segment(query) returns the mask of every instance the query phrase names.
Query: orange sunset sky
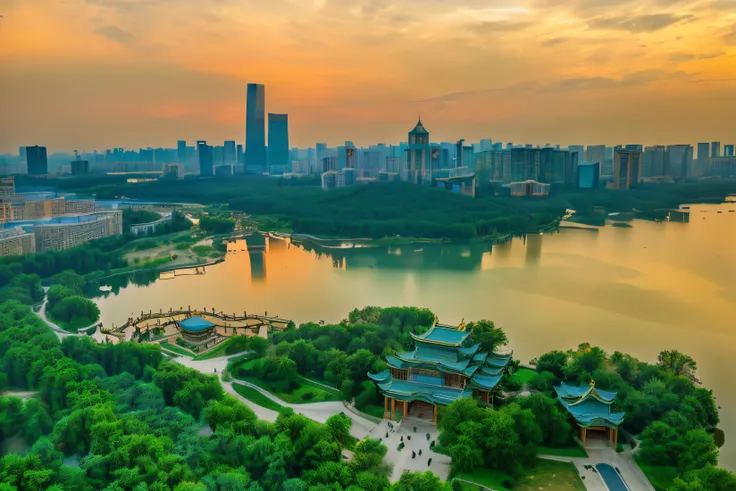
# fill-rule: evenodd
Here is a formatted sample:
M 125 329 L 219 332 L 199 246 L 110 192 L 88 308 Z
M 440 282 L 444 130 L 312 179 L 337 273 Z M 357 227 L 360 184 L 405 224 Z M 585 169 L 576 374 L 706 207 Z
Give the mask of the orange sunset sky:
M 708 140 L 736 142 L 736 0 L 234 0 L 0 0 L 0 152 L 17 152 L 18 145 L 46 144 L 51 152 L 112 147 L 175 146 L 177 139 L 244 140 L 245 83 L 256 82 L 266 84 L 266 111 L 289 113 L 291 146 L 307 147 L 320 140 L 334 145 L 349 139 L 360 145 L 402 142 L 420 114 L 434 141 L 477 140 L 481 138 L 536 144 L 692 143 Z

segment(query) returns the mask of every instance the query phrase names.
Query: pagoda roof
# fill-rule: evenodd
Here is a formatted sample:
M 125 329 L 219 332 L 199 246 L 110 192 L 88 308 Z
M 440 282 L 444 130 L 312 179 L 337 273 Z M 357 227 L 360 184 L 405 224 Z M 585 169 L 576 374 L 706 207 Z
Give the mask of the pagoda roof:
M 611 406 L 617 394 L 616 392 L 603 391 L 595 388 L 595 384 L 592 380 L 589 387 L 572 386 L 564 383 L 554 387 L 559 401 L 563 406 L 575 419 L 579 426 L 586 428 L 592 426 L 603 426 L 616 429 L 623 421 L 625 413 L 611 413 Z
M 502 377 L 502 374 L 491 376 L 477 374 L 470 379 L 470 385 L 473 387 L 484 390 L 490 390 L 494 388 L 500 381 Z
M 181 328 L 191 332 L 197 332 L 204 331 L 216 325 L 196 315 L 194 315 L 189 318 L 181 321 L 178 323 Z
M 376 374 L 369 373 L 368 376 L 376 382 L 380 390 L 387 396 L 398 400 L 410 402 L 417 401 L 423 401 L 431 404 L 448 405 L 458 399 L 472 396 L 472 389 L 468 387 L 464 388 L 459 388 L 412 381 L 399 380 L 393 379 L 388 371 L 386 371 Z
M 595 383 L 593 382 L 588 386 L 572 386 L 563 382 L 558 386 L 554 387 L 559 397 L 570 402 L 581 401 L 589 398 L 593 398 L 604 404 L 608 405 L 612 404 L 617 394 L 616 392 L 605 391 L 595 388 Z
M 421 343 L 426 343 L 458 347 L 470 336 L 470 332 L 450 327 L 440 327 L 434 324 L 428 331 L 420 335 L 417 335 L 410 333 L 413 339 Z
M 414 128 L 410 133 L 417 134 L 424 134 L 428 135 L 429 133 L 424 127 L 420 119 L 418 121 Z

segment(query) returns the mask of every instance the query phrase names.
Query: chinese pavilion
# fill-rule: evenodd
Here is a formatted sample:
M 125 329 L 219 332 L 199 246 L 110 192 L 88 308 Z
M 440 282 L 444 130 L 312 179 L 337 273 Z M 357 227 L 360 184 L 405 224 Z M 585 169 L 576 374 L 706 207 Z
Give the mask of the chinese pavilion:
M 204 319 L 197 315 L 193 315 L 188 318 L 178 322 L 178 325 L 182 333 L 184 338 L 191 342 L 201 342 L 215 334 L 215 324 Z
M 624 413 L 611 413 L 611 406 L 617 394 L 616 392 L 603 391 L 595 388 L 595 382 L 591 380 L 589 387 L 583 387 L 571 386 L 564 383 L 554 388 L 557 393 L 559 401 L 575 420 L 580 430 L 580 438 L 582 442 L 586 442 L 587 434 L 589 430 L 601 431 L 605 432 L 609 442 L 615 446 L 618 439 L 618 429 L 624 418 Z
M 378 374 L 369 373 L 368 376 L 375 381 L 384 397 L 384 416 L 393 420 L 398 400 L 405 419 L 411 408 L 421 413 L 425 410 L 432 410 L 433 422 L 437 423 L 437 405 L 445 406 L 460 398 L 475 396 L 487 403 L 490 393 L 499 382 L 511 358 L 510 354 L 487 353 L 480 350 L 478 344 L 470 344 L 470 332 L 466 331 L 464 323 L 457 327 L 438 325 L 436 319 L 434 325 L 425 333 L 421 335 L 411 334 L 416 346 L 413 351 L 396 353 L 396 356 L 386 356 L 386 361 L 390 368 Z

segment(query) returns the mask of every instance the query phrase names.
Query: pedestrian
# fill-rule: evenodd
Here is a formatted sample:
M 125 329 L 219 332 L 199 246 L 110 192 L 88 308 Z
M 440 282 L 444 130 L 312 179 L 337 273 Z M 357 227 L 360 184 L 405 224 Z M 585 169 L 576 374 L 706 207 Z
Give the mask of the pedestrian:
M 415 459 L 416 455 L 416 452 L 414 451 L 412 451 L 412 459 Z
M 420 449 L 418 453 L 419 456 L 422 456 L 422 450 Z
M 431 466 L 432 458 L 429 458 L 428 463 L 428 467 L 429 467 Z
M 401 443 L 402 442 L 404 441 L 403 436 L 403 434 L 400 439 Z

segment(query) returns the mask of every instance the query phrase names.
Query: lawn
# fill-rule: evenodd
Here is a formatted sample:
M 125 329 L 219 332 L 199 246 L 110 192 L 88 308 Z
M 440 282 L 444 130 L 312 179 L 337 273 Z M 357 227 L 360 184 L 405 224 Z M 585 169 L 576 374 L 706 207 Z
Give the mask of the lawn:
M 202 354 L 195 357 L 195 360 L 206 360 L 223 356 L 227 355 L 226 351 L 227 347 L 231 344 L 234 338 L 231 337 L 221 343 L 212 349 Z
M 508 487 L 503 486 L 502 482 L 510 479 L 508 475 L 499 471 L 488 469 L 481 469 L 471 473 L 459 473 L 454 478 L 460 480 L 460 489 L 467 491 L 478 491 L 478 486 L 461 481 L 464 480 L 475 483 L 480 484 L 496 491 L 510 491 Z
M 252 373 L 258 370 L 257 364 L 262 362 L 262 358 L 256 358 L 239 365 L 241 374 L 238 378 L 249 382 L 275 395 L 279 398 L 286 402 L 296 404 L 335 401 L 342 401 L 342 394 L 336 389 L 326 387 L 302 377 L 297 380 L 298 386 L 294 389 L 288 392 L 277 391 L 270 382 L 258 378 L 247 376 L 242 376 L 242 374 Z
M 564 462 L 552 461 L 542 459 L 538 459 L 535 467 L 520 478 L 516 482 L 511 491 L 585 491 L 586 489 L 573 464 Z
M 535 376 L 537 372 L 533 370 L 526 368 L 519 368 L 512 374 L 509 380 L 513 384 L 522 386 L 526 384 Z
M 194 354 L 188 350 L 176 345 L 165 342 L 159 343 L 162 348 L 180 355 L 192 357 Z
M 367 405 L 357 409 L 360 411 L 369 415 L 382 419 L 384 415 L 384 407 L 379 405 Z
M 671 486 L 674 480 L 678 476 L 678 472 L 675 467 L 661 466 L 650 466 L 642 463 L 637 460 L 637 463 L 646 476 L 657 491 L 664 491 Z
M 207 245 L 197 245 L 199 246 L 194 246 L 192 247 L 192 251 L 200 257 L 206 257 L 210 255 L 214 250 L 213 246 Z
M 461 473 L 454 477 L 480 484 L 496 491 L 585 491 L 585 487 L 572 463 L 561 462 L 538 459 L 535 467 L 516 480 L 511 489 L 501 484 L 510 478 L 502 472 L 488 469 L 481 469 L 471 473 Z M 461 482 L 461 489 L 468 491 L 477 491 L 477 486 Z
M 582 446 L 579 445 L 575 447 L 560 448 L 540 447 L 539 446 L 537 454 L 551 455 L 563 457 L 576 457 L 585 458 L 589 456 Z
M 253 377 L 246 377 L 242 379 L 247 381 L 275 395 L 279 398 L 288 403 L 297 404 L 334 401 L 341 401 L 342 397 L 339 391 L 332 389 L 328 389 L 303 378 L 299 379 L 299 386 L 289 392 L 276 392 L 270 383 L 264 381 Z
M 256 404 L 267 409 L 280 412 L 286 409 L 283 406 L 268 398 L 255 389 L 238 383 L 233 383 L 233 387 L 236 392 L 243 397 Z

